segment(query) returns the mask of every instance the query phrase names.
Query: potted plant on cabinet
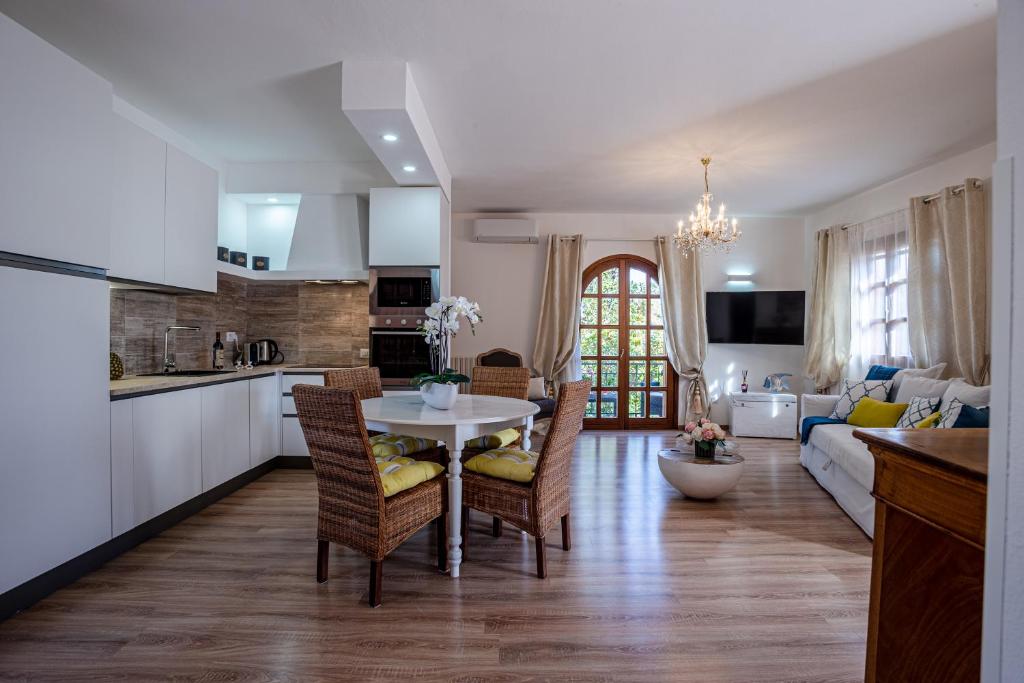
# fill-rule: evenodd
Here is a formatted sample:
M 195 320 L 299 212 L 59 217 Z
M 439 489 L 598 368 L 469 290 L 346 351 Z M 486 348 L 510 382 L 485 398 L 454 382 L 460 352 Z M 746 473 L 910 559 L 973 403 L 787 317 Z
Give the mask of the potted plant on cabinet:
M 451 340 L 460 328 L 460 318 L 465 317 L 469 323 L 471 331 L 475 335 L 475 325 L 482 321 L 479 304 L 468 300 L 464 297 L 443 297 L 426 309 L 426 322 L 418 328 L 430 348 L 430 353 L 432 373 L 421 373 L 412 379 L 412 384 L 419 388 L 423 401 L 431 407 L 444 410 L 449 409 L 455 404 L 458 392 L 458 384 L 471 381 L 465 375 L 457 373 L 450 367 Z

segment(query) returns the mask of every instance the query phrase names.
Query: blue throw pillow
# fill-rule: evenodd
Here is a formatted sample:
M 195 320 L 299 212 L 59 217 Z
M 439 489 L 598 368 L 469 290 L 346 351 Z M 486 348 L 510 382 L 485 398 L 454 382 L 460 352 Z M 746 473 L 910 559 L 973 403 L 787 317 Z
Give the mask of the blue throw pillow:
M 956 420 L 953 425 L 953 428 L 989 428 L 989 407 L 977 408 L 964 404 L 961 408 Z
M 891 380 L 901 368 L 892 367 L 881 365 L 871 365 L 865 378 L 867 380 Z

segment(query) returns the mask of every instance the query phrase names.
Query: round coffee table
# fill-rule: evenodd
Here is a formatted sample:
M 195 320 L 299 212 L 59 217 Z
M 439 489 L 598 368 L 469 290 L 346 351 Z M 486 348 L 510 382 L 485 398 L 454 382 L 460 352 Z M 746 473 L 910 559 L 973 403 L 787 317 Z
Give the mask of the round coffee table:
M 744 459 L 736 453 L 734 446 L 732 452 L 724 453 L 720 450 L 713 459 L 696 458 L 692 450 L 667 449 L 659 451 L 658 456 L 659 467 L 662 474 L 671 485 L 687 497 L 699 499 L 713 499 L 733 489 L 742 475 Z

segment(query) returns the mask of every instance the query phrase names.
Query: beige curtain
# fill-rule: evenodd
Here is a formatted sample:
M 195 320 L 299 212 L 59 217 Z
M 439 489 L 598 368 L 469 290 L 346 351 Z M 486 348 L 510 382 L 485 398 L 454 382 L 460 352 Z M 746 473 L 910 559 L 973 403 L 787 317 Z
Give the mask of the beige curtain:
M 582 234 L 570 237 L 550 235 L 537 332 L 533 355 L 534 366 L 543 376 L 557 383 L 577 379 L 579 374 L 579 335 L 584 244 Z
M 671 364 L 684 382 L 683 392 L 684 420 L 706 416 L 710 408 L 703 366 L 707 351 L 707 339 L 704 292 L 700 256 L 695 254 L 684 255 L 669 238 L 659 237 L 656 242 L 659 281 L 661 288 L 666 351 Z
M 850 243 L 848 234 L 840 225 L 816 232 L 816 253 L 812 281 L 809 330 L 804 372 L 814 381 L 816 389 L 821 390 L 836 384 L 843 376 L 845 368 L 850 358 L 851 314 Z
M 978 385 L 987 383 L 989 368 L 989 247 L 990 231 L 985 188 L 977 179 L 967 179 L 962 190 L 947 187 L 935 198 L 916 197 L 911 199 L 908 238 L 909 253 L 908 306 L 911 346 L 916 364 L 922 368 L 946 361 L 948 376 L 962 376 L 970 383 Z

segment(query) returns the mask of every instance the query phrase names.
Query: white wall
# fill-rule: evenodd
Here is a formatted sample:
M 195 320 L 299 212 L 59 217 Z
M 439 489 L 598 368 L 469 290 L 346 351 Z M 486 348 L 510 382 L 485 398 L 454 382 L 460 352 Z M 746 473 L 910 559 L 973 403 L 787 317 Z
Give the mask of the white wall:
M 299 205 L 273 205 L 249 204 L 247 210 L 247 252 L 250 259 L 254 256 L 262 256 L 270 258 L 270 270 L 286 270 Z
M 1024 366 L 1016 349 L 1024 340 L 1024 279 L 1019 275 L 1024 267 L 1024 73 L 1019 66 L 1024 63 L 1024 3 L 1012 0 L 999 3 L 997 54 L 997 164 L 993 179 L 993 237 L 992 420 L 990 436 L 985 591 L 982 655 L 982 679 L 987 683 L 1021 680 L 1024 665 L 1024 589 L 1024 458 L 1024 411 L 1019 400 L 1011 402 L 1011 387 L 1020 387 L 1024 381 Z
M 453 214 L 452 292 L 480 302 L 485 318 L 474 337 L 466 330 L 455 339 L 454 355 L 471 356 L 495 347 L 504 347 L 523 354 L 527 364 L 531 364 L 545 261 L 546 241 L 549 234 L 583 234 L 587 240 L 584 263 L 588 265 L 606 256 L 627 252 L 655 261 L 653 240 L 655 236 L 673 233 L 678 216 L 641 214 L 509 214 L 504 217 L 529 217 L 537 221 L 542 243 L 534 245 L 482 244 L 471 241 L 472 219 L 486 214 Z M 725 290 L 727 273 L 753 273 L 754 289 L 803 289 L 803 252 L 804 222 L 802 218 L 740 217 L 743 235 L 732 253 L 707 255 L 703 266 L 706 290 Z M 729 388 L 738 388 L 741 369 L 749 369 L 751 383 L 756 387 L 770 372 L 789 372 L 797 376 L 796 392 L 803 391 L 801 376 L 803 346 L 710 345 L 705 369 L 709 384 L 718 397 Z M 724 405 L 720 399 L 711 412 L 715 419 L 726 420 Z

